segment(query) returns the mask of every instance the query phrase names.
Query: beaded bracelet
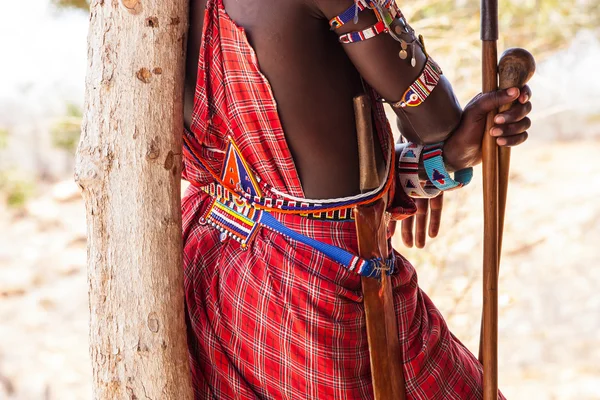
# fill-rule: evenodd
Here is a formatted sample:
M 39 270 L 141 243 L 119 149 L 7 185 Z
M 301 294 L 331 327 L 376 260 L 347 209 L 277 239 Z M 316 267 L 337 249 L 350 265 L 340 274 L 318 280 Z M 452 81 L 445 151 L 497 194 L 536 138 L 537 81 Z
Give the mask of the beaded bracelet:
M 445 167 L 442 150 L 444 142 L 434 144 L 425 146 L 423 150 L 423 164 L 430 181 L 440 190 L 447 191 L 460 188 L 469 184 L 473 176 L 473 168 L 468 168 L 457 171 L 454 174 L 454 179 L 450 176 Z
M 411 197 L 416 198 L 432 198 L 437 196 L 441 192 L 429 181 L 427 181 L 423 184 L 419 178 L 418 173 L 419 159 L 424 146 L 409 143 L 402 151 L 399 160 L 398 169 L 400 182 L 406 194 Z

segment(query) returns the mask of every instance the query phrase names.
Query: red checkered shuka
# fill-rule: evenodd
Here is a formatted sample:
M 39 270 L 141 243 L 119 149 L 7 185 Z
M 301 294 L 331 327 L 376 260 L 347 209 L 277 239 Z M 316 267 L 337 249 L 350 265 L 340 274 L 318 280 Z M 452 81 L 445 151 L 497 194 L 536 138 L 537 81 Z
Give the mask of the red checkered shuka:
M 227 15 L 220 0 L 209 0 L 205 17 L 193 121 L 190 132 L 186 132 L 186 142 L 193 145 L 195 152 L 184 146 L 184 177 L 192 183 L 183 201 L 185 290 L 190 358 L 196 399 L 373 399 L 360 278 L 313 248 L 266 229 L 259 229 L 245 250 L 235 240 L 225 240 L 214 227 L 203 223 L 201 217 L 214 201 L 201 187 L 215 180 L 214 171 L 221 172 L 228 141 L 233 140 L 255 175 L 262 183 L 267 194 L 277 197 L 274 191 L 302 198 L 303 193 L 281 126 L 270 86 L 258 67 L 256 56 L 244 33 Z M 429 298 L 418 288 L 416 271 L 401 255 L 396 253 L 397 267 L 392 279 L 408 399 L 477 399 L 482 397 L 482 372 L 479 362 L 449 331 L 442 317 Z M 357 253 L 357 239 L 353 222 L 315 220 L 296 215 L 281 214 L 276 217 L 287 226 L 309 237 Z M 377 130 L 381 137 L 391 135 L 383 110 L 376 106 Z M 404 210 L 414 210 L 414 204 L 404 197 Z

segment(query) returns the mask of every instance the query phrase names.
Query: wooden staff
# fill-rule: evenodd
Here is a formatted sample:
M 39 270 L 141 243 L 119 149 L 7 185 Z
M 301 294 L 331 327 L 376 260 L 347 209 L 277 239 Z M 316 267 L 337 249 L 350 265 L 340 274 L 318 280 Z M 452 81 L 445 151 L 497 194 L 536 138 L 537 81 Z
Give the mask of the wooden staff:
M 480 351 L 480 359 L 483 364 L 483 388 L 484 400 L 497 399 L 498 391 L 498 283 L 500 248 L 502 240 L 510 156 L 509 150 L 502 150 L 501 156 L 495 138 L 488 134 L 494 123 L 496 112 L 488 114 L 483 144 L 484 235 L 483 286 L 483 308 L 482 335 Z M 484 93 L 498 90 L 497 40 L 498 36 L 498 5 L 497 0 L 482 0 L 481 5 L 482 74 L 483 80 L 482 88 Z M 510 75 L 530 77 L 533 72 L 529 74 L 510 74 Z M 514 66 L 510 58 L 506 58 L 505 64 Z M 508 71 L 512 71 L 512 67 L 502 70 L 507 72 L 502 75 L 509 76 Z M 514 86 L 523 86 L 525 82 Z M 498 159 L 502 159 L 501 165 Z
M 512 48 L 505 51 L 502 55 L 498 64 L 499 80 L 499 89 L 507 89 L 513 87 L 522 88 L 529 80 L 535 71 L 535 61 L 532 55 L 526 50 L 519 48 Z M 502 246 L 503 232 L 507 195 L 510 164 L 510 148 L 506 147 L 498 147 L 498 169 L 499 173 L 498 180 L 498 200 L 499 204 L 498 219 L 499 219 L 498 226 L 499 231 L 498 238 L 498 259 L 500 260 Z M 480 345 L 479 360 L 482 361 L 483 341 L 483 330 L 480 337 Z M 502 106 L 499 110 L 499 114 L 511 109 L 512 104 Z M 499 264 L 498 267 L 496 275 L 499 275 Z
M 498 67 L 499 77 L 499 89 L 508 89 L 512 87 L 516 87 L 521 88 L 526 85 L 533 75 L 536 68 L 535 59 L 527 50 L 520 48 L 510 48 L 503 53 L 500 59 Z M 508 147 L 499 147 L 499 154 L 499 245 L 498 243 L 499 261 L 501 257 L 503 232 L 506 206 L 510 164 L 511 149 Z M 499 113 L 503 113 L 511 108 L 512 104 L 508 104 L 500 108 Z
M 488 114 L 483 143 L 483 190 L 484 212 L 484 246 L 483 269 L 483 320 L 481 358 L 483 365 L 483 400 L 497 400 L 498 386 L 497 353 L 497 314 L 498 304 L 497 283 L 499 231 L 498 226 L 498 176 L 498 148 L 495 138 L 488 134 L 492 126 L 496 112 Z M 481 0 L 482 73 L 483 83 L 482 88 L 484 93 L 491 92 L 497 90 L 497 50 L 498 28 L 498 5 L 497 0 Z
M 398 330 L 390 279 L 385 270 L 381 272 L 381 280 L 362 277 L 362 283 L 372 380 L 375 400 L 386 400 L 405 399 L 405 385 L 402 368 L 402 356 L 398 336 Z M 368 205 L 355 207 L 355 217 L 360 257 L 367 259 L 387 259 L 389 255 L 387 240 L 387 226 L 385 216 L 385 211 L 387 204 L 387 196 Z M 380 184 L 375 157 L 370 98 L 364 94 L 354 98 L 354 103 L 359 149 L 360 179 L 360 188 L 363 193 L 379 188 Z

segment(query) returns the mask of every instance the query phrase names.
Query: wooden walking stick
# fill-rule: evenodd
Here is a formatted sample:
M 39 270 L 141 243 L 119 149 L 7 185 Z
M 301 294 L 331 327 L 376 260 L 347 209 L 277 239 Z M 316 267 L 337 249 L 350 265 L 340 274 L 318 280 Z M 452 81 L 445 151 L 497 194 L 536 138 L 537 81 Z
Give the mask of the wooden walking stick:
M 402 356 L 398 336 L 398 330 L 390 279 L 385 270 L 381 272 L 381 281 L 372 278 L 362 277 L 362 283 L 371 369 L 375 400 L 388 400 L 405 399 L 405 386 L 402 368 Z M 366 259 L 388 259 L 387 230 L 385 215 L 387 196 L 385 196 L 371 204 L 355 207 L 355 217 L 360 256 Z M 354 100 L 359 150 L 360 180 L 360 188 L 363 193 L 376 189 L 380 184 L 375 157 L 370 100 L 367 95 L 359 95 Z
M 481 360 L 483 364 L 483 400 L 496 400 L 498 391 L 497 350 L 497 314 L 498 296 L 497 292 L 498 248 L 498 147 L 494 137 L 487 134 L 493 125 L 493 119 L 497 113 L 493 112 L 488 115 L 483 142 L 483 190 L 484 212 L 484 246 L 483 269 L 483 308 Z M 497 90 L 497 50 L 498 28 L 498 7 L 497 0 L 481 0 L 482 73 L 483 83 L 482 88 L 484 93 Z
M 498 64 L 499 80 L 499 89 L 507 89 L 513 87 L 523 87 L 529 80 L 535 71 L 535 61 L 532 55 L 526 50 L 519 48 L 512 48 L 505 51 L 502 55 Z M 504 220 L 506 207 L 510 161 L 510 148 L 506 147 L 498 148 L 498 254 L 498 264 L 500 260 L 502 245 Z M 479 360 L 482 361 L 483 343 L 483 329 L 480 338 L 480 345 Z M 513 104 L 509 104 L 499 108 L 499 113 L 507 111 Z M 499 263 L 495 274 L 499 275 Z
M 495 138 L 488 134 L 494 123 L 495 112 L 488 114 L 483 144 L 484 233 L 483 288 L 483 310 L 482 333 L 480 352 L 480 359 L 483 364 L 483 388 L 484 400 L 497 399 L 498 391 L 498 368 L 497 355 L 498 343 L 497 339 L 498 325 L 498 280 L 501 237 L 503 231 L 500 218 L 504 220 L 510 153 L 505 149 L 499 158 L 499 150 Z M 498 34 L 498 5 L 497 0 L 481 0 L 482 73 L 483 81 L 483 93 L 497 90 L 498 86 L 497 44 Z M 529 78 L 531 74 L 510 74 Z M 502 175 L 502 191 L 498 184 Z M 502 158 L 502 171 L 499 165 L 500 157 Z M 509 60 L 508 65 L 514 65 Z M 511 68 L 503 70 L 508 72 Z
M 509 48 L 502 55 L 498 65 L 499 79 L 499 89 L 507 89 L 513 87 L 521 88 L 530 80 L 534 73 L 536 66 L 534 57 L 527 50 L 520 48 Z M 498 248 L 499 261 L 501 257 L 504 223 L 506 206 L 509 175 L 511 148 L 502 146 L 499 150 L 499 240 Z M 511 108 L 510 104 L 500 108 L 499 113 L 502 113 Z

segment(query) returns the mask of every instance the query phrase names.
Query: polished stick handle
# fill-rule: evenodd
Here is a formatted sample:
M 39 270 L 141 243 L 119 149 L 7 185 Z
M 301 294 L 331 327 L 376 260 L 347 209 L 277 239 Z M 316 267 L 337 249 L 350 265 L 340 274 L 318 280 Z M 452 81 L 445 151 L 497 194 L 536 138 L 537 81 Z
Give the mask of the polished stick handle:
M 507 89 L 513 87 L 521 88 L 526 85 L 533 75 L 535 71 L 536 66 L 534 58 L 528 51 L 521 48 L 509 48 L 502 55 L 498 66 L 499 78 L 499 89 Z M 500 147 L 499 150 L 499 212 L 498 219 L 499 239 L 498 250 L 500 259 L 501 253 L 508 185 L 511 149 L 508 147 Z M 512 106 L 509 104 L 500 108 L 499 113 L 506 111 Z
M 495 111 L 488 116 L 483 144 L 484 222 L 484 285 L 482 329 L 481 330 L 479 359 L 484 365 L 484 400 L 496 399 L 498 387 L 497 355 L 498 351 L 498 308 L 497 303 L 499 267 L 507 193 L 510 157 L 510 149 L 497 147 L 496 138 L 488 134 L 494 123 Z M 497 74 L 499 75 L 500 89 L 524 86 L 535 72 L 535 62 L 531 54 L 522 49 L 510 49 L 504 52 L 498 65 L 495 64 L 496 56 L 495 42 L 483 41 L 484 75 L 484 93 L 495 90 Z M 499 112 L 505 112 L 511 105 L 500 108 Z

